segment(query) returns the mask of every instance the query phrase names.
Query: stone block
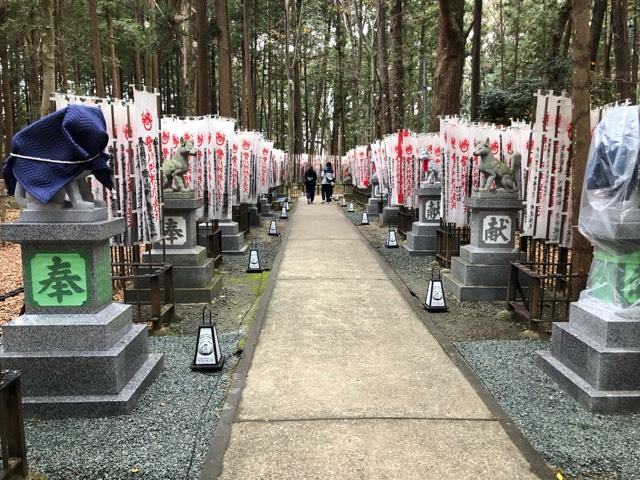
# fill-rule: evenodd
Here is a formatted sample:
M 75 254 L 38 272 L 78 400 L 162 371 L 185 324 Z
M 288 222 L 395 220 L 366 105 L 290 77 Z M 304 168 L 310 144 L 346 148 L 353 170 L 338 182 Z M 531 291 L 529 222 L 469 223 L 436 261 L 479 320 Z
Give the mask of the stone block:
M 495 265 L 510 265 L 511 262 L 520 260 L 522 255 L 519 251 L 514 249 L 494 248 L 481 248 L 471 245 L 465 245 L 460 248 L 460 258 L 466 262 L 472 264 Z
M 466 262 L 459 257 L 453 257 L 451 260 L 451 274 L 463 284 L 467 286 L 505 287 L 508 285 L 510 270 L 510 265 L 492 265 L 474 264 Z
M 62 242 L 78 244 L 89 242 L 98 242 L 106 240 L 123 232 L 127 226 L 124 218 L 112 219 L 89 223 L 53 223 L 49 222 L 35 223 L 24 223 L 16 222 L 0 224 L 0 241 L 4 241 L 21 244 L 26 243 L 32 243 L 38 245 L 49 245 L 56 242 Z
M 148 350 L 148 338 L 145 325 L 130 325 L 125 335 L 108 350 L 93 350 L 70 352 L 52 350 L 37 352 L 7 352 L 4 346 L 0 346 L 0 362 L 4 368 L 23 370 L 22 388 L 23 395 L 28 397 L 35 396 L 102 395 L 114 395 L 119 393 L 134 375 L 145 361 Z
M 410 231 L 406 236 L 406 241 L 401 245 L 412 255 L 433 255 L 435 252 L 435 243 L 436 237 L 434 236 L 418 235 Z
M 444 272 L 442 275 L 443 287 L 446 293 L 451 293 L 457 297 L 460 301 L 493 301 L 506 300 L 508 287 L 504 286 L 471 286 L 465 285 L 448 272 Z
M 146 354 L 143 362 L 138 370 L 120 392 L 110 395 L 82 395 L 54 396 L 48 395 L 23 397 L 23 405 L 27 416 L 50 417 L 102 417 L 128 414 L 132 411 L 139 397 L 158 376 L 162 368 L 162 354 Z
M 165 249 L 165 255 L 163 258 L 163 253 L 161 249 L 154 249 L 148 252 L 143 255 L 143 262 L 160 263 L 164 262 L 176 265 L 192 266 L 201 265 L 207 261 L 207 252 L 205 247 L 201 246 L 197 246 L 190 249 Z
M 573 327 L 571 323 L 553 323 L 551 354 L 560 362 L 579 376 L 596 390 L 640 390 L 640 348 L 616 348 L 606 347 L 593 342 L 593 339 Z
M 176 303 L 211 303 L 220 292 L 223 284 L 223 277 L 215 274 L 208 284 L 198 287 L 181 288 L 180 286 L 174 286 L 174 297 Z M 147 288 L 141 288 L 134 290 L 127 290 L 125 293 L 125 301 L 133 303 L 137 301 L 148 302 L 150 299 L 150 290 Z M 160 288 L 160 295 L 164 299 L 164 289 Z
M 379 214 L 379 206 L 382 201 L 380 198 L 370 198 L 366 207 L 366 210 L 369 216 L 378 216 Z
M 230 236 L 237 235 L 239 232 L 240 234 L 238 222 L 232 221 L 226 222 L 219 222 L 219 226 L 221 230 L 222 236 Z
M 111 303 L 95 314 L 31 314 L 23 315 L 3 326 L 3 344 L 6 352 L 38 352 L 50 349 L 53 345 L 59 352 L 70 351 L 108 350 L 118 341 L 131 326 L 132 314 L 130 305 Z
M 398 221 L 399 207 L 395 206 L 387 206 L 383 208 L 383 212 L 379 219 L 381 225 L 383 226 L 394 225 L 398 225 Z
M 30 223 L 72 223 L 89 223 L 108 220 L 108 209 L 102 207 L 91 210 L 79 210 L 68 208 L 61 209 L 29 210 L 20 210 L 19 222 Z
M 256 206 L 250 206 L 248 207 L 249 219 L 249 225 L 251 226 L 255 226 L 259 227 L 260 225 L 260 216 L 258 212 L 258 207 Z
M 640 413 L 640 390 L 615 390 L 605 391 L 594 388 L 573 371 L 553 356 L 550 351 L 538 351 L 535 359 L 536 365 L 540 368 L 550 377 L 565 391 L 593 413 L 614 414 Z
M 640 345 L 640 320 L 631 318 L 624 318 L 617 315 L 611 311 L 594 302 L 585 302 L 584 300 L 580 302 L 575 302 L 570 305 L 570 312 L 571 326 L 585 335 L 591 338 L 593 342 L 606 347 L 619 348 L 635 348 Z

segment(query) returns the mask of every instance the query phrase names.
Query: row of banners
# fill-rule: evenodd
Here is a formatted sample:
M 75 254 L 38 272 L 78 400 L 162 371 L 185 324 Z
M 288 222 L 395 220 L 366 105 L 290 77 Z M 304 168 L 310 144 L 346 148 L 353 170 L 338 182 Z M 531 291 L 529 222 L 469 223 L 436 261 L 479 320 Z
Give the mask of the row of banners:
M 103 111 L 109 134 L 108 152 L 110 156 L 110 165 L 114 171 L 114 190 L 108 191 L 98 182 L 90 182 L 94 197 L 103 201 L 111 217 L 122 217 L 126 219 L 126 231 L 114 239 L 115 244 L 127 245 L 156 243 L 161 240 L 162 203 L 161 164 L 175 155 L 181 141 L 192 142 L 197 154 L 190 158 L 189 170 L 185 176 L 185 184 L 207 200 L 202 220 L 226 220 L 231 218 L 232 206 L 241 202 L 256 203 L 258 196 L 281 184 L 287 173 L 286 155 L 258 132 L 235 130 L 235 120 L 211 116 L 194 118 L 159 117 L 158 94 L 136 90 L 131 101 L 112 100 L 61 94 L 54 94 L 53 99 L 57 110 L 72 104 L 94 105 Z
M 492 155 L 512 167 L 519 161 L 521 193 L 524 203 L 520 229 L 523 235 L 567 246 L 571 245 L 571 145 L 572 141 L 571 98 L 563 94 L 538 91 L 536 95 L 536 116 L 533 124 L 516 121 L 506 128 L 486 123 L 474 123 L 455 116 L 440 118 L 440 132 L 424 134 L 403 130 L 366 145 L 355 146 L 342 159 L 342 174 L 352 176 L 354 185 L 360 188 L 369 188 L 374 171 L 379 183 L 375 195 L 388 195 L 390 205 L 417 206 L 414 190 L 429 170 L 437 171 L 442 184 L 441 218 L 462 227 L 467 225 L 470 216 L 463 200 L 479 187 L 480 173 L 478 169 L 480 160 L 474 153 L 480 144 L 487 143 Z M 591 110 L 591 129 L 595 127 L 613 105 Z

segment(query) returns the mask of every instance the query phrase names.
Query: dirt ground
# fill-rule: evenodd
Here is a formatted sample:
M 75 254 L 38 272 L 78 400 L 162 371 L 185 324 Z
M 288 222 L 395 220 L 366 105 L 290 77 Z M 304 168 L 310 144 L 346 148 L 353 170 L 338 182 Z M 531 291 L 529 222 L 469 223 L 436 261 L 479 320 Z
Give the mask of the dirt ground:
M 23 285 L 21 261 L 21 250 L 20 246 L 16 244 L 0 242 L 0 295 L 4 295 Z M 19 315 L 24 301 L 23 293 L 0 302 L 0 325 L 9 321 Z M 14 208 L 9 208 L 6 212 L 6 216 L 5 220 L 9 222 L 17 220 L 20 211 Z
M 444 292 L 449 307 L 447 312 L 429 313 L 430 317 L 440 332 L 446 336 L 453 342 L 462 341 L 494 339 L 502 340 L 524 338 L 548 338 L 548 333 L 537 334 L 527 330 L 526 324 L 515 321 L 507 310 L 506 302 L 460 302 L 451 292 Z M 426 295 L 426 290 L 435 258 L 428 256 L 412 256 L 403 248 L 389 249 L 384 246 L 389 227 L 380 227 L 376 219 L 372 217 L 369 225 L 357 227 L 389 266 L 394 270 L 411 293 L 423 301 Z M 346 213 L 355 225 L 359 225 L 362 212 Z

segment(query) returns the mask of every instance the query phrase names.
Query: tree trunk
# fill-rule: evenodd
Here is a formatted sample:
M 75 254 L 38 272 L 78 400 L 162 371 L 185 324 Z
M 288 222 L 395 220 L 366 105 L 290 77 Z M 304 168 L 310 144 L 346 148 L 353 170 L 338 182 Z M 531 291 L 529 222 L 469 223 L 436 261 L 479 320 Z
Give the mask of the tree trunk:
M 560 60 L 560 48 L 563 44 L 563 37 L 571 16 L 571 4 L 572 0 L 564 0 L 564 2 L 561 6 L 559 11 L 557 23 L 552 35 L 548 58 L 548 63 L 552 68 L 549 69 L 550 75 L 547 79 L 547 84 L 550 88 L 554 86 L 559 82 L 558 74 L 558 70 L 557 66 Z
M 639 53 L 638 55 L 638 0 L 634 1 L 633 14 L 633 35 L 632 42 L 633 50 L 631 58 L 631 97 L 632 103 L 636 104 L 637 99 L 638 83 Z
M 514 39 L 514 47 L 513 80 L 514 85 L 518 79 L 519 57 L 519 51 L 520 29 L 520 24 L 522 5 L 522 0 L 515 0 L 516 5 L 516 9 L 514 21 L 514 29 L 513 33 Z
M 26 37 L 24 42 L 28 60 L 27 78 L 29 97 L 28 107 L 30 114 L 30 120 L 35 121 L 39 116 L 41 95 L 40 86 L 40 81 L 38 73 L 39 69 L 38 46 L 40 39 L 39 32 L 36 32 L 36 22 L 35 7 L 30 9 L 29 15 L 31 27 L 26 33 Z M 79 86 L 76 83 L 76 88 Z
M 482 0 L 475 0 L 474 3 L 473 49 L 472 53 L 471 76 L 470 116 L 472 121 L 478 120 L 480 100 L 480 77 L 481 73 L 480 69 L 481 55 L 481 37 L 482 15 Z
M 207 0 L 196 0 L 195 26 L 197 45 L 197 102 L 196 115 L 206 115 L 211 113 L 210 102 L 209 81 L 210 83 L 209 70 L 208 37 L 207 32 Z
M 0 0 L 0 60 L 2 92 L 3 119 L 4 137 L 4 153 L 7 154 L 11 151 L 11 141 L 13 136 L 14 130 L 13 101 L 11 87 L 9 76 L 9 66 L 7 48 L 8 44 L 7 42 L 6 31 L 3 27 L 5 26 L 6 18 L 7 0 Z
M 63 92 L 67 92 L 66 69 L 66 65 L 64 53 L 65 53 L 65 48 L 63 32 L 64 10 L 64 0 L 56 0 L 55 7 L 56 43 L 57 41 L 57 64 L 56 68 L 57 72 L 57 84 Z
M 608 29 L 605 47 L 603 67 L 603 73 L 604 81 L 606 82 L 610 81 L 611 77 L 611 48 L 613 41 L 613 29 L 612 25 L 613 19 L 613 14 L 614 13 L 610 12 Z
M 298 55 L 294 66 L 294 134 L 295 138 L 294 145 L 294 153 L 299 154 L 304 152 L 303 143 L 303 131 L 301 82 L 301 64 L 300 55 Z
M 612 23 L 614 38 L 615 70 L 615 81 L 617 94 L 620 100 L 630 98 L 630 82 L 631 78 L 630 71 L 630 56 L 628 40 L 627 17 L 627 8 L 628 10 L 627 0 L 612 0 Z
M 572 62 L 573 60 L 572 91 L 573 152 L 572 157 L 572 249 L 571 262 L 573 274 L 588 274 L 591 261 L 591 247 L 589 241 L 584 238 L 578 229 L 579 212 L 582 193 L 582 189 L 590 143 L 590 76 L 589 60 L 590 56 L 589 11 L 588 1 L 583 0 L 573 0 L 572 16 L 573 36 Z M 575 285 L 574 293 L 578 293 L 584 286 L 584 281 L 580 279 L 581 285 Z
M 216 12 L 217 37 L 218 53 L 218 58 L 219 114 L 224 117 L 232 117 L 231 71 L 231 62 L 229 42 L 229 27 L 227 11 L 227 0 L 215 0 Z
M 91 33 L 91 46 L 92 50 L 95 76 L 95 95 L 101 98 L 105 98 L 105 89 L 103 67 L 100 40 L 100 36 L 98 28 L 96 0 L 88 0 L 89 25 Z
M 392 127 L 394 131 L 404 127 L 404 104 L 403 97 L 404 93 L 403 80 L 403 60 L 402 39 L 403 35 L 402 24 L 402 0 L 394 0 L 391 11 L 390 26 L 392 68 L 391 83 L 390 87 L 391 95 Z
M 340 20 L 340 12 L 336 13 L 336 46 L 338 59 L 337 80 L 336 91 L 334 95 L 333 116 L 333 125 L 331 147 L 331 155 L 339 155 L 345 144 L 344 100 L 344 80 L 343 76 L 344 68 L 344 39 L 342 33 L 342 26 Z
M 242 0 L 242 16 L 243 30 L 242 53 L 243 75 L 242 116 L 242 124 L 247 130 L 255 130 L 255 115 L 254 94 L 252 68 L 252 58 L 250 41 L 249 22 L 249 10 L 248 6 L 249 0 Z
M 44 21 L 43 25 L 42 42 L 41 46 L 42 56 L 41 60 L 42 64 L 43 77 L 42 96 L 40 108 L 40 116 L 42 117 L 48 114 L 50 110 L 50 95 L 56 90 L 55 67 L 55 31 L 54 12 L 52 0 L 40 0 L 40 6 Z
M 597 63 L 597 58 L 603 22 L 607 7 L 607 0 L 594 0 L 590 31 L 590 65 L 591 71 L 595 70 Z
M 377 19 L 377 44 L 378 56 L 377 60 L 378 66 L 377 70 L 380 86 L 380 105 L 379 120 L 381 132 L 387 134 L 392 132 L 390 105 L 390 93 L 388 67 L 388 57 L 386 39 L 386 11 L 385 0 L 376 0 L 377 10 L 378 14 Z
M 434 77 L 432 97 L 432 105 L 430 115 L 430 131 L 439 131 L 439 115 L 458 114 L 460 110 L 461 94 L 465 47 L 465 38 L 463 30 L 464 0 L 439 0 L 440 9 L 439 18 L 439 28 L 437 54 L 437 63 Z
M 106 10 L 106 17 L 109 39 L 110 50 L 111 68 L 112 96 L 115 98 L 121 98 L 122 96 L 121 92 L 120 77 L 115 45 L 115 38 L 112 20 L 109 10 Z

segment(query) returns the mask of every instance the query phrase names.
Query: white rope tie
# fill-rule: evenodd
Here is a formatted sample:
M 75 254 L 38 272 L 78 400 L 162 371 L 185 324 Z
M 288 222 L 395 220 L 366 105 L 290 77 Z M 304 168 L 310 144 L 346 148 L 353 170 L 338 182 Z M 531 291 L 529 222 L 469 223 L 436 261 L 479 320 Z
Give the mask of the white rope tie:
M 90 162 L 99 156 L 103 152 L 101 152 L 86 160 L 72 161 L 61 160 L 49 159 L 24 155 L 13 153 L 10 154 L 11 156 L 24 159 L 33 160 L 47 163 L 68 164 L 77 164 L 86 163 Z

